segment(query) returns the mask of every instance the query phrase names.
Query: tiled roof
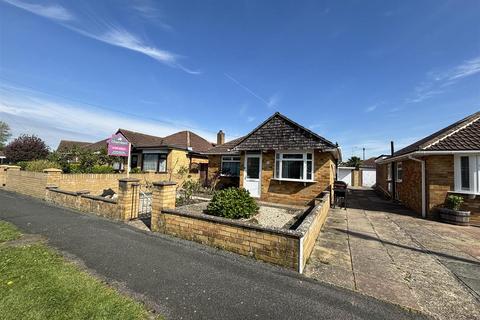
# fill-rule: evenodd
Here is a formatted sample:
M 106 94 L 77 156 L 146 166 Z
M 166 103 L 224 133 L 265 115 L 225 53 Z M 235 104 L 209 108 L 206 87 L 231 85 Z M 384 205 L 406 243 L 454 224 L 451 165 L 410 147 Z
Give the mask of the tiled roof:
M 70 150 L 75 147 L 84 147 L 91 144 L 91 142 L 74 141 L 66 140 L 61 140 L 57 148 L 57 152 L 58 151 L 64 152 Z
M 283 115 L 277 112 L 246 136 L 235 146 L 235 150 L 277 150 L 300 149 L 320 149 L 337 148 L 333 143 L 302 126 Z
M 237 145 L 237 143 L 241 141 L 244 137 L 240 137 L 240 138 L 235 139 L 220 145 L 218 145 L 212 148 L 205 152 L 203 153 L 212 155 L 215 154 L 236 154 L 239 152 L 232 149 Z
M 376 166 L 375 162 L 376 158 L 374 157 L 367 159 L 362 161 L 359 167 L 362 168 L 375 168 Z
M 121 134 L 135 147 L 147 147 L 158 146 L 162 145 L 162 142 L 163 138 L 161 137 L 145 134 L 128 130 L 124 129 L 120 129 L 116 132 Z
M 170 147 L 183 149 L 187 150 L 191 146 L 191 151 L 200 153 L 206 151 L 212 147 L 212 143 L 192 132 L 188 131 L 181 131 L 168 136 L 164 138 L 123 129 L 119 129 L 116 133 L 121 133 L 132 145 L 133 147 L 140 148 Z M 104 139 L 84 147 L 91 150 L 97 151 L 103 148 L 107 148 L 107 143 L 108 139 Z
M 210 149 L 214 144 L 208 141 L 196 134 L 192 132 L 188 131 L 181 131 L 163 138 L 162 143 L 165 145 L 176 147 L 184 149 L 188 149 L 190 146 L 194 152 L 204 152 Z
M 451 151 L 474 150 L 480 150 L 480 111 L 479 111 L 436 132 L 394 153 L 394 156 L 398 156 L 417 151 Z

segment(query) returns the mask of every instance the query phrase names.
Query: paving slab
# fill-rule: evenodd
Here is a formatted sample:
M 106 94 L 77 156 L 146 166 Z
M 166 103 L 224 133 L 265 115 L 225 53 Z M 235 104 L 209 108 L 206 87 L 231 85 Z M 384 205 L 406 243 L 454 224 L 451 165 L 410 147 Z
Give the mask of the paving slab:
M 439 319 L 480 319 L 480 228 L 455 226 L 420 218 L 414 213 L 404 207 L 381 199 L 370 189 L 350 190 L 348 210 L 338 209 L 331 209 L 322 232 L 317 240 L 312 257 L 306 266 L 305 273 L 313 278 L 347 288 L 413 309 L 419 310 Z

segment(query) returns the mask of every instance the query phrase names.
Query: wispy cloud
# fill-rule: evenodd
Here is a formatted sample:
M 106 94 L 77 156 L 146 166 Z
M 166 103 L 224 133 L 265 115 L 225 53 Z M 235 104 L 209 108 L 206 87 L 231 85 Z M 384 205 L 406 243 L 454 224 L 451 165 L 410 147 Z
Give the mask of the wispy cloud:
M 41 16 L 51 19 L 61 21 L 69 21 L 74 20 L 74 15 L 70 11 L 63 7 L 59 5 L 54 4 L 50 5 L 36 4 L 27 3 L 15 0 L 3 0 L 3 1 L 12 5 L 30 12 L 35 14 Z
M 22 133 L 35 134 L 46 140 L 49 146 L 56 147 L 60 139 L 65 139 L 91 141 L 97 141 L 110 135 L 119 128 L 125 128 L 159 136 L 165 136 L 181 130 L 192 130 L 211 141 L 215 140 L 215 133 L 193 126 L 187 126 L 183 120 L 160 120 L 139 117 L 131 114 L 111 111 L 105 108 L 68 101 L 32 90 L 19 87 L 8 86 L 3 83 L 0 87 L 0 118 L 10 124 L 14 137 Z
M 59 5 L 48 5 L 30 4 L 16 0 L 4 0 L 4 1 L 17 7 L 61 23 L 61 25 L 84 36 L 115 46 L 140 53 L 171 67 L 179 69 L 187 73 L 197 75 L 202 71 L 189 69 L 180 63 L 181 56 L 167 50 L 161 49 L 149 44 L 131 32 L 118 25 L 108 23 L 100 18 L 95 20 L 95 23 L 87 21 L 81 21 L 73 18 L 73 14 L 65 8 Z
M 472 76 L 480 72 L 480 56 L 464 61 L 463 63 L 448 70 L 441 72 L 431 72 L 427 73 L 427 79 L 419 84 L 414 90 L 414 95 L 406 100 L 407 103 L 418 103 L 443 93 L 447 90 L 447 88 L 455 84 L 462 79 Z
M 267 106 L 270 108 L 276 108 L 280 100 L 280 95 L 277 93 L 276 93 L 272 95 L 268 100 Z
M 277 94 L 272 95 L 268 100 L 262 97 L 258 94 L 245 85 L 240 82 L 232 76 L 227 73 L 224 73 L 225 77 L 232 81 L 251 95 L 263 103 L 268 107 L 270 108 L 275 107 L 277 103 L 279 98 Z
M 164 22 L 164 18 L 162 14 L 157 7 L 158 4 L 150 0 L 138 0 L 132 2 L 131 8 L 140 15 L 140 17 L 147 19 L 156 25 L 160 26 L 164 29 L 169 31 L 173 30 L 173 27 L 167 23 Z
M 369 113 L 375 111 L 377 109 L 378 105 L 376 104 L 374 105 L 372 105 L 366 108 L 365 111 L 365 112 Z

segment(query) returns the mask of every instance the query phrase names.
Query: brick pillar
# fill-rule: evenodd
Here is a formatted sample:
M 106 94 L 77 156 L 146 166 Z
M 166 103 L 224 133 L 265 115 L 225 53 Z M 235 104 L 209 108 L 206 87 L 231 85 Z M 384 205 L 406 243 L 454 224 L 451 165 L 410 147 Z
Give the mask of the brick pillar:
M 5 187 L 6 183 L 6 178 L 8 165 L 0 165 L 0 188 Z
M 118 219 L 125 221 L 138 217 L 139 203 L 139 185 L 140 179 L 134 178 L 124 178 L 119 180 L 118 196 L 117 203 L 119 207 L 119 214 Z
M 161 218 L 161 211 L 165 209 L 175 209 L 176 203 L 176 182 L 161 181 L 163 182 L 153 182 L 152 199 L 151 227 L 151 231 L 159 231 L 163 225 Z
M 63 172 L 61 169 L 53 168 L 48 168 L 43 170 L 43 172 L 47 174 L 47 178 L 46 187 L 50 187 L 55 186 L 59 187 L 59 183 L 61 176 Z

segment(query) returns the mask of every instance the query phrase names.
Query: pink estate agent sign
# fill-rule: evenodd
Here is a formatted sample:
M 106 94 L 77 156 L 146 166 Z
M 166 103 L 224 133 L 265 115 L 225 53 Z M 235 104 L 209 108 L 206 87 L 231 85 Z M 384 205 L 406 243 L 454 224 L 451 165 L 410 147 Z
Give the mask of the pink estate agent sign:
M 108 142 L 108 155 L 115 156 L 124 157 L 128 157 L 129 155 L 129 143 L 127 139 L 121 134 L 112 135 Z

